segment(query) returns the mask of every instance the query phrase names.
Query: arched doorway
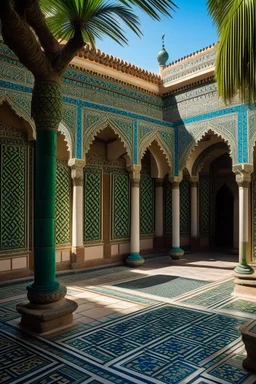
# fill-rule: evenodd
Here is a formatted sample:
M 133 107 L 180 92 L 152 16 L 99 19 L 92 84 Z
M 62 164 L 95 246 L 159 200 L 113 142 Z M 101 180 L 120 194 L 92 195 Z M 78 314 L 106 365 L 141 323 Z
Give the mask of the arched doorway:
M 227 143 L 210 130 L 201 140 L 193 153 L 187 165 L 187 167 L 191 174 L 198 182 L 197 186 L 198 190 L 198 238 L 197 249 L 205 249 L 219 250 L 226 249 L 238 249 L 238 188 L 232 168 L 232 160 Z
M 225 183 L 218 191 L 216 195 L 215 204 L 215 243 L 216 247 L 226 247 L 233 248 L 233 238 L 234 216 L 234 198 L 232 192 L 228 186 Z

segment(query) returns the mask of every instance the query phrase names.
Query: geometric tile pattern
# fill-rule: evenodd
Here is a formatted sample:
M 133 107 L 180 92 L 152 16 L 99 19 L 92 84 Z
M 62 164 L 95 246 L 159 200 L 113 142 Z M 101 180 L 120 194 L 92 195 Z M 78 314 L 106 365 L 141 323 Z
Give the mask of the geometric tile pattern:
M 192 305 L 197 305 L 208 308 L 215 307 L 219 306 L 224 301 L 229 299 L 234 289 L 234 284 L 233 280 L 229 280 L 229 281 L 224 282 L 212 288 L 201 293 L 199 293 L 191 297 L 183 299 L 182 302 Z
M 140 186 L 140 235 L 149 235 L 154 233 L 154 179 L 152 179 L 150 174 L 145 172 L 141 173 Z
M 245 313 L 250 313 L 256 315 L 256 302 L 249 301 L 243 300 L 236 300 L 222 306 L 221 308 L 226 310 L 237 311 Z
M 177 276 L 159 275 L 155 275 L 153 276 L 145 277 L 130 281 L 120 283 L 112 285 L 121 288 L 130 289 L 136 291 L 167 298 L 173 298 L 184 294 L 209 284 L 209 281 L 203 281 L 192 279 L 185 278 Z
M 0 240 L 0 249 L 5 249 L 26 248 L 26 181 L 27 177 L 26 168 L 27 148 L 23 145 L 1 144 L 0 149 L 1 160 L 0 179 L 1 194 L 0 215 L 0 227 L 1 231 Z
M 154 302 L 150 294 L 141 299 L 138 294 L 137 301 L 148 302 L 149 306 L 130 314 L 117 316 L 102 322 L 95 321 L 90 325 L 83 325 L 66 330 L 56 336 L 38 337 L 24 333 L 12 323 L 16 305 L 26 299 L 19 299 L 1 302 L 0 319 L 0 348 L 1 382 L 9 384 L 17 383 L 30 384 L 38 383 L 43 384 L 153 384 L 175 383 L 206 384 L 214 383 L 225 384 L 254 384 L 256 376 L 246 371 L 242 367 L 244 352 L 239 330 L 241 326 L 254 328 L 255 316 L 251 311 L 240 316 L 234 312 L 238 308 L 230 309 L 230 313 L 220 313 L 219 309 L 205 309 L 192 308 L 188 301 L 184 307 L 183 302 L 167 303 Z M 118 275 L 119 279 L 127 278 L 129 272 L 122 266 L 76 272 L 62 272 L 57 279 L 62 282 L 70 282 L 70 293 L 76 294 L 71 284 L 75 281 L 79 293 L 79 283 L 104 276 L 106 284 Z M 229 299 L 234 302 L 234 298 L 227 297 L 231 280 L 212 286 L 202 286 L 199 281 L 200 290 L 193 297 L 201 298 L 205 304 L 207 299 L 201 295 L 207 292 L 207 297 L 214 296 L 217 304 Z M 188 286 L 192 280 L 187 278 L 180 281 L 176 276 L 164 276 L 174 278 L 165 282 L 162 275 L 155 276 L 129 281 L 156 289 L 161 283 Z M 12 292 L 12 286 L 24 291 L 25 282 L 1 283 L 1 290 L 6 287 Z M 102 284 L 93 290 L 113 297 L 115 288 L 106 290 Z M 141 292 L 139 285 L 127 299 L 136 300 L 136 294 Z M 131 278 L 137 275 L 130 272 Z M 179 295 L 181 291 L 177 290 L 175 294 Z M 192 295 L 191 289 L 186 294 Z M 120 295 L 122 297 L 121 289 L 118 287 Z M 223 304 L 222 311 L 227 304 Z
M 85 199 L 84 200 L 84 210 L 85 214 L 84 221 L 84 241 L 96 241 L 101 239 L 101 197 L 102 199 L 101 186 L 102 172 L 98 169 L 93 169 L 85 168 L 84 181 L 85 185 L 84 192 Z
M 199 215 L 200 221 L 200 226 L 199 224 L 200 230 L 200 235 L 205 235 L 209 233 L 209 229 L 210 221 L 209 223 L 210 215 L 210 210 L 209 189 L 210 185 L 209 183 L 209 179 L 205 177 L 200 177 L 199 180 L 199 194 L 200 208 L 199 206 L 200 212 L 200 217 Z
M 184 179 L 180 184 L 180 231 L 182 235 L 190 235 L 190 184 L 188 180 Z
M 112 209 L 113 223 L 113 238 L 116 239 L 127 238 L 130 234 L 130 215 L 129 192 L 129 174 L 112 174 L 112 187 L 113 205 Z
M 97 373 L 103 379 L 107 379 L 105 372 L 119 375 L 120 383 L 170 383 L 195 382 L 200 379 L 202 383 L 210 380 L 217 382 L 224 377 L 223 383 L 244 383 L 248 378 L 252 379 L 252 375 L 241 368 L 241 355 L 239 364 L 239 354 L 233 354 L 236 350 L 241 349 L 240 333 L 238 329 L 241 325 L 250 324 L 251 320 L 244 318 L 203 311 L 171 305 L 165 304 L 151 307 L 120 319 L 111 321 L 102 326 L 96 326 L 86 331 L 71 335 L 59 340 L 57 344 L 74 356 L 78 356 L 85 361 L 102 368 L 102 372 Z
M 56 229 L 56 244 L 59 245 L 70 244 L 71 240 L 71 211 L 70 202 L 71 190 L 70 167 L 66 164 L 57 160 L 56 175 L 56 196 L 55 201 L 56 219 L 55 223 Z
M 170 181 L 169 182 L 167 175 L 164 180 L 163 186 L 164 198 L 164 234 L 170 234 L 172 231 L 172 187 Z

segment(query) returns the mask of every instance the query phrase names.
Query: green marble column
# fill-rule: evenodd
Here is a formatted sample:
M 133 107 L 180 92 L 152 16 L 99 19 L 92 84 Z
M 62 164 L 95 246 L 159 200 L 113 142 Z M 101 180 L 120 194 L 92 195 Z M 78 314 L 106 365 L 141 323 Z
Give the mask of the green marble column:
M 38 302 L 47 303 L 58 300 L 65 296 L 66 288 L 59 285 L 55 278 L 56 271 L 55 267 L 56 263 L 55 256 L 55 197 L 56 175 L 56 155 L 57 131 L 62 115 L 62 97 L 59 83 L 52 81 L 40 81 L 35 83 L 32 99 L 32 115 L 35 121 L 37 132 L 36 142 L 35 191 L 35 209 L 34 232 L 34 281 L 32 285 L 28 286 L 28 297 L 31 302 Z

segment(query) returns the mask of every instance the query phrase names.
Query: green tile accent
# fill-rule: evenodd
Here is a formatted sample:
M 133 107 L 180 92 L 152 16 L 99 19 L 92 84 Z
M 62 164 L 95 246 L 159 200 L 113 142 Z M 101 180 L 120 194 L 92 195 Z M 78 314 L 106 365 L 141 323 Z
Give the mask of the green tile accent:
M 70 204 L 71 200 L 71 187 L 70 168 L 67 164 L 63 162 L 57 161 L 56 176 L 56 202 L 55 206 L 56 212 L 56 244 L 58 245 L 71 244 L 71 208 Z
M 101 232 L 102 221 L 101 217 L 102 203 L 102 171 L 98 169 L 85 168 L 84 183 L 85 183 L 84 190 L 85 195 L 84 206 L 85 217 L 84 218 L 84 242 L 101 240 Z
M 205 307 L 209 307 L 214 305 L 221 301 L 226 300 L 224 299 L 229 299 L 234 289 L 234 282 L 235 281 L 231 280 L 220 284 L 213 288 L 189 298 L 184 300 L 181 300 L 188 304 L 204 306 Z
M 27 224 L 26 217 L 26 194 L 27 172 L 27 147 L 23 145 L 8 144 L 0 143 L 1 160 L 0 179 L 1 194 L 0 213 L 1 211 L 0 222 L 1 233 L 0 244 L 0 249 L 3 250 L 25 248 L 26 246 L 26 228 Z
M 113 198 L 112 207 L 112 238 L 115 239 L 126 238 L 130 236 L 130 204 L 129 181 L 129 177 L 128 173 L 126 174 L 112 174 L 112 194 Z
M 236 300 L 236 301 L 229 303 L 221 307 L 223 309 L 225 309 L 233 311 L 238 311 L 252 314 L 256 314 L 256 303 L 254 302 L 243 300 Z
M 180 229 L 181 235 L 190 235 L 190 188 L 190 184 L 188 180 L 183 180 L 180 184 Z
M 210 191 L 210 187 L 209 178 L 207 177 L 200 177 L 199 184 L 199 197 L 200 205 L 199 203 L 200 217 L 200 224 L 199 222 L 200 235 L 207 235 L 209 232 L 209 221 L 210 203 L 210 199 L 209 195 Z
M 166 176 L 164 180 L 163 186 L 164 198 L 164 234 L 171 234 L 172 232 L 172 189 L 170 181 L 168 180 L 168 176 Z
M 141 173 L 140 190 L 140 235 L 151 235 L 154 231 L 154 179 L 152 179 L 149 173 Z

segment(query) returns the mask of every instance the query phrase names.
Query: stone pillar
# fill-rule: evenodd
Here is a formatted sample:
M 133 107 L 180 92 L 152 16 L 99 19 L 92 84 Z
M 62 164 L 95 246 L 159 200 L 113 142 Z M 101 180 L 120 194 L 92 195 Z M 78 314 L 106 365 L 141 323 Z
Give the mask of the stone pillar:
M 73 158 L 69 160 L 69 165 L 71 168 L 71 175 L 73 187 L 73 192 L 72 215 L 72 258 L 71 260 L 73 265 L 79 263 L 84 262 L 84 247 L 83 243 L 84 235 L 84 208 L 83 204 L 84 198 L 84 172 L 85 160 Z
M 233 167 L 236 174 L 236 180 L 238 184 L 239 190 L 239 264 L 235 269 L 235 273 L 244 275 L 254 273 L 254 270 L 247 263 L 249 257 L 248 252 L 249 228 L 249 188 L 251 181 L 251 175 L 253 168 L 251 164 L 240 164 Z
M 130 248 L 130 253 L 127 259 L 126 258 L 126 262 L 129 266 L 136 267 L 141 265 L 144 263 L 144 259 L 140 255 L 140 173 L 141 167 L 138 165 L 134 165 L 128 168 L 130 176 L 131 188 L 131 225 Z
M 199 231 L 198 227 L 199 223 L 198 216 L 198 178 L 196 177 L 191 177 L 191 181 L 190 179 L 191 185 L 191 250 L 198 250 L 200 247 Z
M 184 255 L 184 251 L 180 248 L 180 183 L 181 179 L 177 177 L 173 177 L 171 180 L 172 186 L 172 248 L 170 251 L 170 256 L 175 260 L 179 259 Z
M 164 248 L 163 225 L 163 208 L 164 210 L 163 201 L 163 179 L 156 179 L 155 188 L 155 248 Z

